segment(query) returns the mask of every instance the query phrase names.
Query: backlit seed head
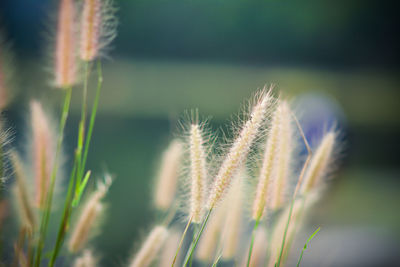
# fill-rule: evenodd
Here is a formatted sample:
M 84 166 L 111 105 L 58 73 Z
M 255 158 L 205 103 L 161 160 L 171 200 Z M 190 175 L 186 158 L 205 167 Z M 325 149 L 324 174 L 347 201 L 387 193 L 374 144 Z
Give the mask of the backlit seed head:
M 211 209 L 220 201 L 230 184 L 232 178 L 237 172 L 239 168 L 244 162 L 254 141 L 259 134 L 259 130 L 265 120 L 270 105 L 272 101 L 271 90 L 267 91 L 262 91 L 260 99 L 253 109 L 251 113 L 250 119 L 246 122 L 241 130 L 239 135 L 233 143 L 220 168 L 215 178 L 214 183 L 209 198 L 208 197 L 207 209 Z
M 80 58 L 85 61 L 91 61 L 98 57 L 101 50 L 113 40 L 116 34 L 117 21 L 114 15 L 116 9 L 112 6 L 112 2 L 108 0 L 84 0 L 83 9 L 81 20 L 80 52 Z
M 58 24 L 56 40 L 55 59 L 55 67 L 54 71 L 55 77 L 55 86 L 59 88 L 66 88 L 71 86 L 76 83 L 76 75 L 77 69 L 76 52 L 77 46 L 76 39 L 76 13 L 74 0 L 61 0 L 60 7 L 59 6 Z
M 198 124 L 192 124 L 190 131 L 190 158 L 191 160 L 190 165 L 191 187 L 190 202 L 191 200 L 190 213 L 190 217 L 192 218 L 192 222 L 196 223 L 200 223 L 202 219 L 204 211 L 205 199 L 205 189 L 207 180 L 206 157 L 206 153 L 204 148 L 204 144 L 202 130 Z

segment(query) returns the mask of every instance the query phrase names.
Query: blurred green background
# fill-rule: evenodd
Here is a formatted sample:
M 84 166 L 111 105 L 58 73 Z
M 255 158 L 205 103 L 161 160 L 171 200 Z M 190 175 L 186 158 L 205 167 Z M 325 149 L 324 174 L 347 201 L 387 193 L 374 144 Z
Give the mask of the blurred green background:
M 102 227 L 103 231 L 94 244 L 105 266 L 118 265 L 126 261 L 132 248 L 155 222 L 156 217 L 151 205 L 152 186 L 160 154 L 174 134 L 178 134 L 177 122 L 186 109 L 199 108 L 201 115 L 210 116 L 213 128 L 224 127 L 256 89 L 271 83 L 276 84 L 277 91 L 288 97 L 319 97 L 328 103 L 327 109 L 336 117 L 343 136 L 345 151 L 337 174 L 325 197 L 315 210 L 305 233 L 309 234 L 320 225 L 322 229 L 317 238 L 318 245 L 309 248 L 304 258 L 305 266 L 385 266 L 400 264 L 400 179 L 400 168 L 398 160 L 400 129 L 399 29 L 398 6 L 393 2 L 366 1 L 234 0 L 229 1 L 203 0 L 121 0 L 117 2 L 119 22 L 118 36 L 104 61 L 104 87 L 88 165 L 98 176 L 106 169 L 117 176 L 107 198 L 109 208 Z M 24 131 L 29 99 L 33 97 L 45 100 L 57 110 L 61 101 L 61 93 L 49 88 L 51 77 L 50 65 L 46 60 L 51 54 L 52 31 L 57 1 L 13 0 L 2 0 L 0 4 L 0 21 L 7 40 L 11 43 L 14 56 L 14 100 L 6 115 L 15 131 L 17 144 L 27 139 Z M 79 89 L 74 90 L 73 110 L 66 135 L 66 150 L 70 156 L 75 143 L 80 99 Z M 333 254 L 324 265 L 320 258 L 327 254 Z

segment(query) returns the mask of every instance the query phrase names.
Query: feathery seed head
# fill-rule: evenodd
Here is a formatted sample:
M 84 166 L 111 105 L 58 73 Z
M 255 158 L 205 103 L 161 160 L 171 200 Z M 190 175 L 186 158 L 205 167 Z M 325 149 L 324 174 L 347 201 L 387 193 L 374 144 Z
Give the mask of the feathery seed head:
M 75 27 L 76 23 L 75 18 L 75 7 L 74 0 L 61 0 L 59 11 L 57 35 L 56 39 L 55 62 L 55 83 L 56 87 L 62 88 L 66 88 L 72 86 L 76 81 L 77 64 L 76 59 L 76 31 Z
M 85 0 L 83 8 L 81 26 L 82 27 L 81 31 L 80 56 L 82 60 L 89 61 L 93 60 L 97 56 L 99 43 L 99 39 L 101 23 L 101 10 L 102 0 Z
M 167 239 L 169 235 L 168 229 L 163 226 L 156 226 L 150 233 L 149 235 L 138 252 L 134 257 L 129 265 L 131 267 L 146 267 L 150 265 L 157 255 L 157 254 L 164 243 Z
M 182 143 L 178 140 L 173 140 L 163 155 L 157 182 L 156 185 L 154 199 L 154 203 L 157 208 L 161 210 L 167 210 L 171 206 L 175 196 L 179 174 L 181 162 L 181 158 L 183 151 L 183 147 Z
M 239 135 L 234 142 L 231 147 L 218 172 L 215 179 L 214 184 L 211 190 L 211 193 L 208 199 L 207 208 L 212 209 L 222 197 L 230 183 L 231 180 L 245 160 L 253 142 L 256 138 L 268 112 L 268 108 L 272 102 L 271 91 L 270 89 L 268 92 L 264 91 L 261 93 L 261 97 L 257 104 L 253 108 L 250 118 L 244 125 Z
M 72 233 L 69 241 L 68 246 L 70 252 L 75 253 L 82 249 L 86 244 L 88 240 L 90 232 L 103 209 L 103 205 L 101 201 L 105 195 L 108 189 L 111 180 L 109 179 L 107 184 L 101 184 L 95 192 L 93 192 L 91 196 L 85 205 L 75 226 Z
M 32 203 L 28 194 L 27 189 L 26 182 L 26 178 L 24 170 L 23 165 L 17 153 L 12 151 L 10 155 L 16 179 L 16 183 L 14 189 L 14 193 L 17 201 L 18 207 L 18 211 L 21 217 L 22 225 L 31 231 L 34 231 L 35 223 L 36 219 L 35 218 L 35 212 L 31 204 Z
M 117 21 L 114 16 L 115 10 L 112 6 L 112 2 L 108 0 L 84 0 L 83 10 L 81 20 L 81 28 L 80 51 L 80 58 L 85 61 L 91 61 L 98 57 L 101 49 L 108 45 L 116 36 L 116 31 Z
M 44 207 L 46 196 L 47 196 L 51 173 L 54 164 L 55 152 L 55 136 L 52 128 L 50 124 L 50 121 L 44 112 L 40 103 L 36 101 L 31 101 L 31 120 L 32 134 L 33 162 L 35 186 L 35 202 L 36 206 L 41 208 Z
M 277 152 L 278 143 L 279 135 L 279 127 L 281 120 L 280 109 L 276 109 L 273 115 L 271 126 L 267 136 L 266 146 L 265 147 L 263 161 L 259 176 L 258 184 L 256 190 L 256 195 L 253 204 L 252 219 L 256 220 L 262 218 L 265 214 L 267 203 L 269 190 L 271 183 L 274 165 Z
M 323 138 L 320 144 L 316 150 L 313 156 L 308 169 L 305 175 L 303 183 L 301 187 L 301 191 L 304 195 L 314 188 L 320 183 L 322 178 L 329 172 L 330 164 L 332 163 L 333 159 L 334 146 L 335 146 L 336 133 L 332 131 L 326 134 Z
M 190 157 L 191 161 L 190 165 L 191 185 L 191 204 L 190 217 L 192 218 L 192 222 L 196 223 L 200 223 L 202 219 L 204 211 L 205 193 L 206 193 L 205 189 L 207 176 L 206 157 L 206 153 L 204 149 L 204 144 L 202 130 L 198 124 L 192 124 L 190 132 Z
M 86 249 L 86 250 L 83 251 L 83 254 L 74 261 L 73 267 L 93 267 L 97 266 L 97 260 L 94 256 L 91 250 Z
M 278 106 L 276 112 L 279 117 L 278 134 L 277 141 L 276 154 L 273 171 L 272 182 L 270 188 L 270 199 L 269 206 L 271 209 L 275 209 L 280 208 L 284 203 L 288 184 L 289 174 L 290 176 L 291 159 L 293 147 L 292 134 L 293 136 L 291 113 L 289 105 L 286 101 L 282 101 Z

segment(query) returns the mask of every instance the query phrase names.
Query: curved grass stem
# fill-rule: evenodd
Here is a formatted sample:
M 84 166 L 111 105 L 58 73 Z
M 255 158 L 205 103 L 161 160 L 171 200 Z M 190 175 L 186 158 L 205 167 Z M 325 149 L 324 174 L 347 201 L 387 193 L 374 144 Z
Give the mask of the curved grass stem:
M 252 232 L 250 245 L 249 250 L 247 262 L 247 267 L 251 266 L 250 265 L 252 253 L 253 247 L 254 246 L 255 234 L 261 220 L 259 219 L 261 219 L 259 216 L 255 222 Z
M 175 263 L 176 263 L 177 257 L 181 248 L 185 237 L 189 227 L 191 225 L 192 217 L 190 217 L 189 221 L 187 223 L 181 238 L 176 252 L 172 263 L 171 267 L 174 267 Z

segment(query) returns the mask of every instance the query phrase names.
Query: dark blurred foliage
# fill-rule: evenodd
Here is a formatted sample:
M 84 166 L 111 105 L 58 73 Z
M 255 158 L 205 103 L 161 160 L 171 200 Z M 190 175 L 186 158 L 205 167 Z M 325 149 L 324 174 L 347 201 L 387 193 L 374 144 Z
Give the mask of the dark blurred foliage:
M 394 1 L 372 1 L 358 0 L 346 1 L 292 0 L 237 0 L 225 1 L 205 0 L 201 1 L 173 0 L 118 0 L 120 24 L 118 38 L 114 44 L 118 55 L 152 58 L 174 58 L 187 59 L 237 61 L 245 63 L 278 64 L 308 64 L 337 67 L 352 66 L 397 67 L 400 46 L 399 35 L 398 4 Z M 52 23 L 54 1 L 46 0 L 1 0 L 0 5 L 1 15 L 11 39 L 15 40 L 18 52 L 34 54 L 41 50 L 43 39 L 36 37 L 46 35 L 43 29 L 52 29 L 45 22 Z

